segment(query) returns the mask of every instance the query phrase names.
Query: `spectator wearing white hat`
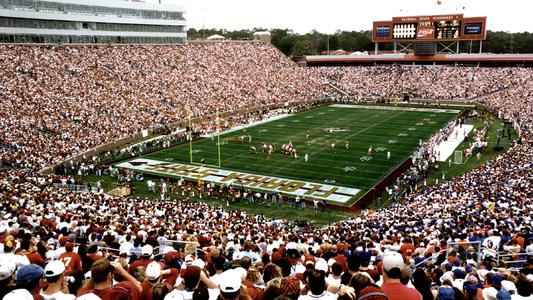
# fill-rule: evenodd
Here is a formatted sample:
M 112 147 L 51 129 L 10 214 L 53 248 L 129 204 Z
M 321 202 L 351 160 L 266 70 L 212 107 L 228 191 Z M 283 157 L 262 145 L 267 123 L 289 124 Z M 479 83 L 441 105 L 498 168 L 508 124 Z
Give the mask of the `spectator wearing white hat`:
M 40 292 L 41 296 L 46 300 L 71 300 L 75 299 L 75 295 L 70 294 L 68 289 L 68 285 L 65 279 L 65 266 L 62 262 L 58 260 L 54 260 L 47 264 L 44 270 L 44 276 L 48 283 L 47 289 Z
M 151 245 L 147 244 L 141 248 L 141 257 L 139 260 L 135 261 L 129 266 L 128 271 L 131 275 L 137 267 L 142 266 L 146 268 L 151 262 L 153 262 L 152 256 L 153 252 L 153 248 Z
M 16 265 L 13 261 L 3 259 L 1 260 L 0 261 L 0 299 L 1 299 L 15 287 L 13 285 L 15 277 Z
M 161 264 L 158 262 L 152 261 L 146 268 L 145 274 L 147 280 L 141 284 L 142 288 L 141 299 L 146 300 L 152 300 L 152 292 L 154 288 L 157 284 L 162 283 L 166 285 L 169 291 L 171 291 L 176 283 L 176 281 L 179 276 L 179 270 L 174 268 L 163 270 Z
M 407 287 L 400 282 L 401 271 L 405 266 L 404 259 L 400 253 L 396 252 L 386 252 L 383 256 L 383 283 L 380 287 L 387 296 L 389 300 L 415 299 L 422 299 L 422 296 L 416 289 Z
M 224 300 L 237 300 L 235 299 L 249 300 L 251 299 L 247 293 L 247 289 L 242 286 L 242 281 L 240 276 L 237 271 L 231 270 L 227 270 L 229 271 L 224 272 L 221 278 L 219 287 L 220 291 L 220 298 Z

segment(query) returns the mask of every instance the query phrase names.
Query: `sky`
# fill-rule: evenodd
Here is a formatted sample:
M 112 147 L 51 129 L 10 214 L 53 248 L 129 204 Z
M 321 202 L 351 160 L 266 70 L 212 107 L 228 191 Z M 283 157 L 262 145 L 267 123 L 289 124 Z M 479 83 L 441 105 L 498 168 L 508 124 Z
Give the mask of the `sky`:
M 371 29 L 373 21 L 386 20 L 391 20 L 393 16 L 448 14 L 463 13 L 466 17 L 487 16 L 487 29 L 495 31 L 507 31 L 514 32 L 533 31 L 533 0 L 440 0 L 440 6 L 436 0 L 277 0 L 161 0 L 162 4 L 185 5 L 188 28 L 211 28 L 232 30 L 241 29 L 266 28 L 270 29 L 274 28 L 291 29 L 297 33 L 306 33 L 314 30 L 330 34 L 338 30 L 355 31 Z M 145 0 L 149 2 L 157 2 L 160 0 Z

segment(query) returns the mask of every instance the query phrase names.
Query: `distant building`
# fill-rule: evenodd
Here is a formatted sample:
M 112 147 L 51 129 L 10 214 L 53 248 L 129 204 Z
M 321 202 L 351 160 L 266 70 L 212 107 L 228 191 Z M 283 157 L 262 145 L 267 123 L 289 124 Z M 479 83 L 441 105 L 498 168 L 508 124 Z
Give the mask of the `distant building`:
M 259 41 L 271 43 L 271 36 L 270 32 L 266 31 L 259 31 L 254 33 L 253 38 L 255 40 L 259 40 Z
M 216 34 L 212 35 L 208 37 L 207 36 L 207 40 L 212 41 L 221 41 L 225 40 L 225 37 L 220 35 L 219 35 Z
M 155 3 L 133 2 L 117 0 L 1 0 L 0 4 L 0 42 L 7 43 L 120 43 L 126 44 L 143 43 L 186 43 L 186 21 L 184 17 L 185 10 L 182 6 L 163 5 Z

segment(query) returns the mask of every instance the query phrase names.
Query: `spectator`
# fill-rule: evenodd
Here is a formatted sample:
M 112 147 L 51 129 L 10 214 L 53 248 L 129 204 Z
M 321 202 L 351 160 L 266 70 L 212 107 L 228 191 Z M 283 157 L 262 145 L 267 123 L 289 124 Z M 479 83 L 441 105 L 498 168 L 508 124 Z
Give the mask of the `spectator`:
M 135 300 L 139 299 L 139 295 L 142 290 L 140 283 L 135 280 L 129 273 L 124 270 L 120 264 L 108 261 L 107 259 L 100 259 L 93 264 L 91 268 L 91 280 L 78 292 L 78 296 L 83 296 L 81 295 L 92 293 L 104 300 L 115 300 L 120 299 Z M 113 285 L 114 274 L 122 276 L 125 280 Z
M 400 278 L 402 270 L 405 266 L 403 257 L 399 253 L 395 252 L 386 252 L 383 257 L 383 283 L 381 286 L 381 288 L 386 295 L 389 300 L 400 299 L 422 299 L 422 295 L 415 289 L 407 287 L 400 283 Z
M 76 298 L 75 295 L 69 294 L 68 284 L 65 278 L 65 266 L 62 261 L 56 260 L 48 263 L 44 270 L 44 277 L 48 284 L 45 290 L 41 291 L 41 296 L 46 300 L 51 300 L 55 299 L 60 300 L 72 300 Z

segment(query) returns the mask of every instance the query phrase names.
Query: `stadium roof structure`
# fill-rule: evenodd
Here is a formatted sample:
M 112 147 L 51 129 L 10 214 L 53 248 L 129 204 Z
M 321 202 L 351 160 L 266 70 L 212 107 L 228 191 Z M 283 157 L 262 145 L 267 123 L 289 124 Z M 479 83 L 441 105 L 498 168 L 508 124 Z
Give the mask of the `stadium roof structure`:
M 396 63 L 399 64 L 465 64 L 490 65 L 524 65 L 533 66 L 533 54 L 483 54 L 437 54 L 428 56 L 409 54 L 388 54 L 366 55 L 311 55 L 305 57 L 305 61 L 308 66 L 346 65 L 392 64 Z

